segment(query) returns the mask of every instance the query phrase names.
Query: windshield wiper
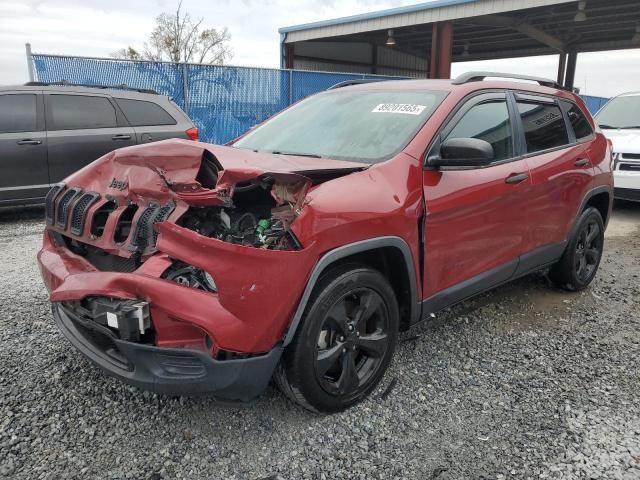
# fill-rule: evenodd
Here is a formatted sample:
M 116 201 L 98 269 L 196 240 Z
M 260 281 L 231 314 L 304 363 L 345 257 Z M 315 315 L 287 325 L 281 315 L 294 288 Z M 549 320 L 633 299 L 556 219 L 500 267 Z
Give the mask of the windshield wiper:
M 315 154 L 302 153 L 292 152 L 276 151 L 272 151 L 271 154 L 287 155 L 294 156 L 298 156 L 314 158 L 323 158 L 321 155 Z
M 622 130 L 631 129 L 640 129 L 640 125 L 633 125 L 629 126 L 620 127 L 618 128 Z
M 599 124 L 599 127 L 602 129 L 618 129 L 618 127 L 610 126 L 612 125 L 603 124 Z

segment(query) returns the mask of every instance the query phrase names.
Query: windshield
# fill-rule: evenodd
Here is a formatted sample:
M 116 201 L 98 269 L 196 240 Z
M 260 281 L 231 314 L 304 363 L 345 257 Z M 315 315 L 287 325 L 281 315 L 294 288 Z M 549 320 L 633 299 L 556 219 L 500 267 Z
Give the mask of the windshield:
M 608 129 L 640 128 L 640 95 L 628 95 L 626 96 L 616 97 L 606 104 L 596 115 L 596 119 L 601 128 Z
M 400 151 L 413 137 L 445 96 L 445 92 L 381 90 L 370 91 L 336 90 L 312 96 L 271 119 L 233 144 L 234 147 L 272 153 L 309 155 L 370 163 L 376 163 L 389 158 Z

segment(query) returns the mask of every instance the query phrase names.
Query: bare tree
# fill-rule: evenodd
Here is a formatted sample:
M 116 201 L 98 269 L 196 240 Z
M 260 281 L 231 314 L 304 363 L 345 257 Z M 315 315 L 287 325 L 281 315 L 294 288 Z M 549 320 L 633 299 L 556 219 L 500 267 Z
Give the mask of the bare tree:
M 223 64 L 233 57 L 229 43 L 231 38 L 226 26 L 220 30 L 202 27 L 203 19 L 196 21 L 192 20 L 190 13 L 182 13 L 182 0 L 181 0 L 174 15 L 163 13 L 156 18 L 156 24 L 149 38 L 141 52 L 130 46 L 119 50 L 111 54 L 112 57 L 136 60 L 146 59 L 144 60 L 215 64 Z

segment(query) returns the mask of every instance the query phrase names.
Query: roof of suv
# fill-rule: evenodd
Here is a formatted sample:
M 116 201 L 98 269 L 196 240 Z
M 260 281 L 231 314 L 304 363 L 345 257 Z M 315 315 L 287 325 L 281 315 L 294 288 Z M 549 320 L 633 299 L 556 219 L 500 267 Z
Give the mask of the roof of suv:
M 488 72 L 468 72 L 452 80 L 426 79 L 407 79 L 383 81 L 368 81 L 344 82 L 344 88 L 363 90 L 376 90 L 380 89 L 391 90 L 435 90 L 451 92 L 458 91 L 465 93 L 481 90 L 494 89 L 511 89 L 543 94 L 559 96 L 566 98 L 575 98 L 577 93 L 561 86 L 555 81 L 543 78 Z M 331 89 L 340 89 L 341 84 L 337 84 Z M 498 80 L 485 80 L 494 77 Z
M 0 86 L 0 92 L 5 91 L 49 91 L 60 92 L 83 93 L 103 93 L 120 98 L 137 98 L 135 99 L 145 98 L 152 101 L 162 98 L 169 98 L 165 95 L 155 93 L 140 91 L 133 89 L 128 89 L 118 86 L 108 87 L 95 86 L 97 87 L 84 86 L 69 84 L 53 84 L 51 85 L 30 85 Z

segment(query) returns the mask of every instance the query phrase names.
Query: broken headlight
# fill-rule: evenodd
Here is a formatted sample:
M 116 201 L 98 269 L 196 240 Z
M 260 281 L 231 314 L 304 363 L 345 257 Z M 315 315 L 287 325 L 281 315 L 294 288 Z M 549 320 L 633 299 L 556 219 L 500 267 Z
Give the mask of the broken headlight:
M 217 292 L 217 286 L 211 274 L 195 267 L 181 262 L 176 262 L 166 270 L 162 277 L 175 282 L 181 285 L 210 292 Z

